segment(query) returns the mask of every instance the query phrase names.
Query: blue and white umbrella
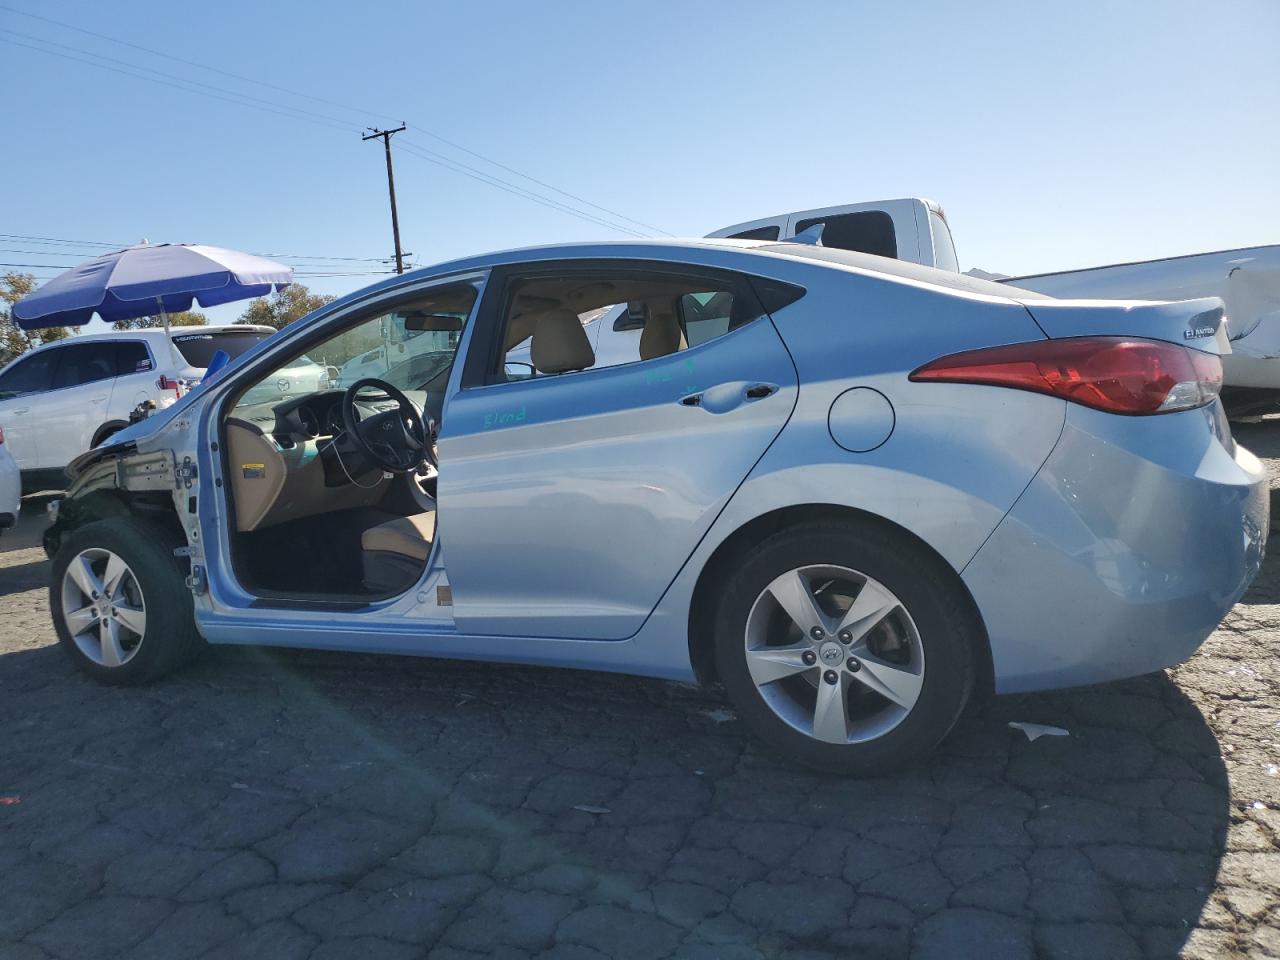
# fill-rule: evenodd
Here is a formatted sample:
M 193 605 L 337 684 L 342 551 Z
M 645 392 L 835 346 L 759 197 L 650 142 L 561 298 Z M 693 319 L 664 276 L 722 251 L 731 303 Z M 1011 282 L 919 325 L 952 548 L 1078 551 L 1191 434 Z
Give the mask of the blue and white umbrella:
M 195 244 L 143 244 L 98 256 L 58 276 L 12 306 L 12 314 L 22 329 L 29 330 L 57 326 L 78 326 L 87 323 L 95 312 L 107 323 L 156 314 L 165 315 L 190 309 L 195 301 L 203 307 L 262 296 L 292 283 L 292 268 L 258 256 L 224 248 Z

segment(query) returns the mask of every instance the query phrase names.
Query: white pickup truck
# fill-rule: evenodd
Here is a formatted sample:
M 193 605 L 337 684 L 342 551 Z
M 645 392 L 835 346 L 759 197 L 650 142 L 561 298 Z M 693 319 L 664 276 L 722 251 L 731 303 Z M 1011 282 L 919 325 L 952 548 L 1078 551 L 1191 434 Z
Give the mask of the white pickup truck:
M 873 254 L 958 272 L 958 265 L 952 236 L 941 206 L 932 200 L 917 198 L 905 198 L 797 211 L 733 225 L 710 233 L 708 237 L 759 240 L 787 240 L 821 225 L 821 245 Z

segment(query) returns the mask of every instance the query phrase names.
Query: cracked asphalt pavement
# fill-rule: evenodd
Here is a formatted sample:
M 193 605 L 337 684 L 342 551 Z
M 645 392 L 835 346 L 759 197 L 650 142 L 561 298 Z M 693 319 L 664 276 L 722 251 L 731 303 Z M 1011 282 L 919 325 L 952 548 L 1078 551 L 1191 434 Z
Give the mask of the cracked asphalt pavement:
M 964 719 L 930 764 L 890 778 L 857 781 L 800 770 L 757 746 L 718 693 L 655 681 L 580 672 L 361 656 L 214 648 L 192 670 L 144 689 L 104 689 L 82 678 L 56 646 L 46 607 L 47 564 L 36 544 L 43 521 L 40 500 L 28 500 L 20 527 L 0 540 L 0 958 L 30 958 L 525 958 L 971 958 L 1280 957 L 1280 661 L 1280 550 L 1274 549 L 1258 582 L 1198 654 L 1175 670 L 1105 687 L 1002 699 Z M 1280 459 L 1280 421 L 1238 428 L 1239 439 L 1261 455 Z M 1029 740 L 1007 724 L 1017 719 L 1065 727 L 1071 736 Z

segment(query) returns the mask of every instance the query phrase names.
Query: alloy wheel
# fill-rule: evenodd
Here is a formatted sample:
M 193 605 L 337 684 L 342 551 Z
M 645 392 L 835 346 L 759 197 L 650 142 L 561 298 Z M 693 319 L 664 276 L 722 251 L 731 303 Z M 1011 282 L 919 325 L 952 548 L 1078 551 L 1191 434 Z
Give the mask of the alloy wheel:
M 103 548 L 89 548 L 76 555 L 66 569 L 62 585 L 62 612 L 68 631 L 79 650 L 94 663 L 109 668 L 119 667 L 129 662 L 137 653 L 145 637 L 146 607 L 142 591 L 137 579 L 123 559 L 111 551 Z
M 898 597 L 876 580 L 849 567 L 814 565 L 794 569 L 774 579 L 758 596 L 748 616 L 745 633 L 746 667 L 761 697 L 779 718 L 796 730 L 823 742 L 842 744 L 864 742 L 881 737 L 906 719 L 919 699 L 924 677 L 924 650 L 916 625 Z

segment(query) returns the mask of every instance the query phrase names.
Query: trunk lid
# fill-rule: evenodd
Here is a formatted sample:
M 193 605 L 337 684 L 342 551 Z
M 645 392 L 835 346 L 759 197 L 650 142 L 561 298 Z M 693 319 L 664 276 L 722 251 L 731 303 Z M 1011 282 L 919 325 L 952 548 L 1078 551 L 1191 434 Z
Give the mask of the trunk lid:
M 1223 303 L 1219 297 L 1209 297 L 1189 300 L 1163 302 L 1100 300 L 1067 300 L 1039 299 L 1020 301 L 1047 336 L 1053 339 L 1087 336 L 1116 336 L 1161 340 L 1215 355 L 1229 354 L 1231 350 Z

